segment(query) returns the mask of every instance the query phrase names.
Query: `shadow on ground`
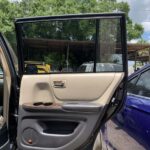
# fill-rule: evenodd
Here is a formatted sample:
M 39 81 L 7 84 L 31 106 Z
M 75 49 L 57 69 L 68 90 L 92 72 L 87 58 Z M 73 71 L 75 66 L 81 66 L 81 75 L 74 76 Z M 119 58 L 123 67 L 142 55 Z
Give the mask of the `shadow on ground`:
M 134 129 L 127 128 L 127 127 L 121 124 L 114 118 L 112 120 L 108 121 L 102 129 L 103 140 L 106 145 L 107 149 L 110 150 L 150 150 L 150 148 L 147 143 L 144 142 L 136 132 Z

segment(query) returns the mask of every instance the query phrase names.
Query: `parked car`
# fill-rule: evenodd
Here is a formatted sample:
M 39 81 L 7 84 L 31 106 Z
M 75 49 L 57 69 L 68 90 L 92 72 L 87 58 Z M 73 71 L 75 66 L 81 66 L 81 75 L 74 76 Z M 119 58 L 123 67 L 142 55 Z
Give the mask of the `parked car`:
M 117 119 L 122 125 L 127 127 L 127 128 L 131 129 L 130 131 L 132 132 L 137 136 L 144 141 L 150 146 L 150 65 L 146 65 L 146 66 L 137 71 L 136 72 L 129 76 L 128 81 L 127 98 L 124 106 L 121 112 L 117 114 Z
M 17 43 L 18 62 L 17 62 L 7 41 L 1 33 L 0 36 L 0 60 L 4 74 L 3 82 L 4 90 L 4 95 L 2 107 L 2 114 L 0 114 L 0 149 L 9 150 L 9 149 L 16 150 L 87 150 L 95 149 L 102 143 L 94 141 L 100 141 L 99 132 L 100 128 L 116 111 L 120 109 L 123 103 L 126 92 L 127 70 L 126 42 L 125 13 L 113 13 L 111 14 L 86 14 L 27 18 L 16 19 L 15 24 Z M 92 70 L 88 73 L 84 71 L 78 72 L 77 68 L 86 62 L 93 61 L 95 66 L 98 62 L 97 57 L 102 58 L 105 53 L 113 56 L 115 54 L 121 57 L 121 67 L 119 71 L 109 69 L 101 71 Z M 46 59 L 53 68 L 49 73 L 50 65 L 46 70 L 46 66 L 35 63 L 35 61 L 42 62 Z M 67 64 L 67 70 L 62 68 Z M 102 49 L 97 47 L 102 45 Z M 30 61 L 30 64 L 25 63 Z M 99 139 L 95 140 L 97 136 Z
M 96 66 L 96 71 L 99 72 L 108 72 L 106 71 L 111 72 L 111 71 L 114 72 L 121 71 L 122 69 L 121 65 L 122 67 L 122 65 L 111 63 L 97 63 Z M 89 63 L 85 63 L 81 65 L 78 69 L 79 72 L 83 72 L 81 71 L 88 72 L 92 72 L 94 68 L 94 63 L 92 62 L 87 62 Z

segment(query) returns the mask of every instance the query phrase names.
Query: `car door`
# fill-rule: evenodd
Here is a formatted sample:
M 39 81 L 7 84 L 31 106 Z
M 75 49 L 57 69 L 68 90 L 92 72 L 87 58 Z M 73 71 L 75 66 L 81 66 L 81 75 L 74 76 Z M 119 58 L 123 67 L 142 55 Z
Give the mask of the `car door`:
M 1 138 L 0 143 L 0 149 L 5 148 L 7 149 L 9 145 L 8 131 L 7 126 L 4 120 L 4 116 L 3 111 L 4 110 L 3 107 L 3 93 L 4 89 L 3 91 L 4 86 L 3 77 L 3 72 L 2 67 L 0 64 L 0 140 Z M 1 59 L 0 62 L 1 63 Z
M 126 64 L 126 39 L 125 16 L 122 12 L 117 14 L 99 14 L 71 15 L 61 16 L 41 17 L 17 19 L 15 23 L 17 36 L 19 63 L 19 70 L 21 77 L 18 123 L 17 143 L 19 149 L 30 150 L 40 149 L 43 150 L 59 150 L 92 149 L 95 140 L 101 126 L 117 110 L 122 106 L 126 88 L 127 71 Z M 96 65 L 101 63 L 103 66 L 105 63 L 112 66 L 105 71 L 96 71 Z M 80 69 L 85 63 L 88 64 L 93 63 L 94 67 L 90 72 L 85 69 Z M 46 70 L 46 65 L 49 69 L 48 73 Z M 44 68 L 42 71 L 38 68 Z
M 15 102 L 16 96 L 17 83 L 16 81 L 17 75 L 15 71 L 14 64 L 15 61 L 13 61 L 12 53 L 13 53 L 11 48 L 4 36 L 0 33 L 0 75 L 0 85 L 1 83 L 0 92 L 0 149 L 5 150 L 11 149 L 10 148 L 10 144 L 12 141 L 12 140 L 16 134 L 15 132 L 9 132 L 13 127 L 13 131 L 15 131 L 16 125 L 16 119 L 13 114 L 15 114 L 14 112 L 16 104 L 16 100 Z M 8 106 L 12 106 L 11 108 Z
M 127 122 L 128 122 L 130 127 L 134 128 L 140 136 L 140 137 L 149 143 L 150 135 L 150 110 L 149 112 L 150 104 L 150 86 L 149 88 L 150 82 L 149 78 L 150 72 L 149 67 L 148 67 L 139 72 L 139 74 L 130 81 L 129 82 L 129 86 L 128 90 L 129 90 L 128 98 L 126 104 L 126 108 L 128 113 Z M 131 83 L 131 82 L 134 83 L 131 81 L 135 81 L 132 88 Z M 141 123 L 142 121 L 142 125 Z

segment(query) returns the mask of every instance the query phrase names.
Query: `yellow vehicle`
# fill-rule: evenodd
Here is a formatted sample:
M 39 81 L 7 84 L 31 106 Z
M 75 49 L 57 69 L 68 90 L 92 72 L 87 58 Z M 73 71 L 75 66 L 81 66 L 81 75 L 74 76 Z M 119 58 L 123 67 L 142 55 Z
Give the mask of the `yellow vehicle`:
M 33 61 L 25 61 L 25 64 L 26 72 L 29 72 L 26 70 L 31 70 L 27 68 L 31 67 L 30 68 L 32 67 L 33 70 L 33 66 L 35 71 L 35 72 L 40 73 L 49 73 L 50 71 L 50 67 L 51 69 L 50 64 L 45 64 L 45 62 Z

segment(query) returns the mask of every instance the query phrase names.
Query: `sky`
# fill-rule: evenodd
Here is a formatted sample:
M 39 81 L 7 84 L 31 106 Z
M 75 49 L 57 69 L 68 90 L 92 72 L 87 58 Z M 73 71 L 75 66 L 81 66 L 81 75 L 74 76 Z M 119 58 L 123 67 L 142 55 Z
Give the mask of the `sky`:
M 123 2 L 128 2 L 129 6 L 130 6 L 130 10 L 129 15 L 133 21 L 133 22 L 138 23 L 143 25 L 144 29 L 144 35 L 143 33 L 142 38 L 149 42 L 150 42 L 150 0 L 117 0 L 118 2 L 125 1 Z M 131 42 L 135 43 L 138 40 L 132 40 Z

